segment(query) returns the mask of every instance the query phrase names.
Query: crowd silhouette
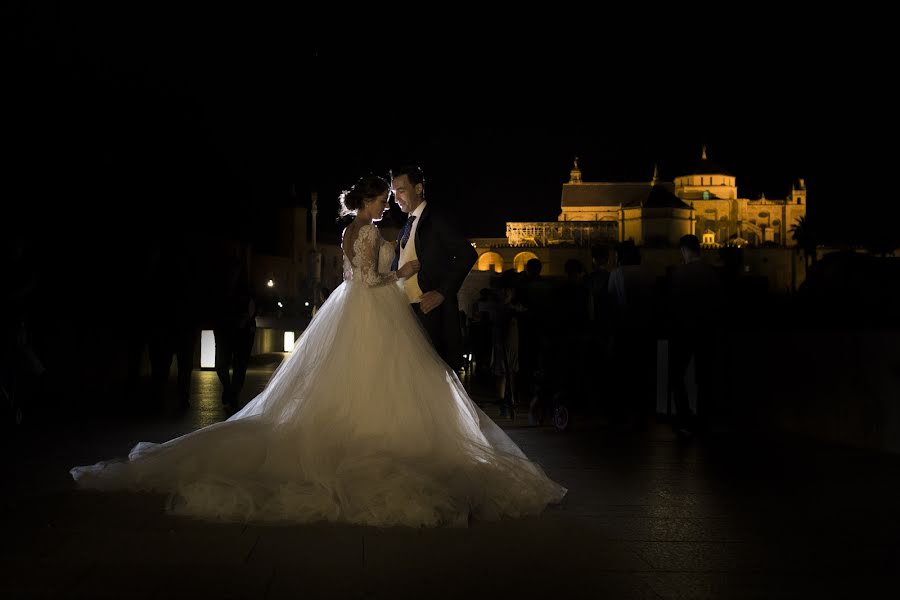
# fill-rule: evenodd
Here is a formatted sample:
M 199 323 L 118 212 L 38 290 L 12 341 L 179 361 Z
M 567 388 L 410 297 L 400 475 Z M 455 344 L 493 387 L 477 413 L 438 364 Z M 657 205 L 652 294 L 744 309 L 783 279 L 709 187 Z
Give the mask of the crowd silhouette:
M 595 245 L 591 250 L 591 269 L 589 273 L 578 259 L 568 259 L 564 265 L 564 277 L 544 278 L 540 259 L 531 259 L 523 272 L 508 271 L 495 278 L 492 287 L 482 289 L 472 308 L 467 328 L 476 381 L 491 382 L 503 416 L 514 416 L 516 409 L 527 410 L 532 424 L 554 420 L 559 427 L 567 427 L 572 412 L 603 415 L 616 427 L 639 431 L 646 428 L 657 412 L 660 343 L 665 346 L 667 409 L 674 432 L 687 437 L 705 430 L 707 417 L 725 411 L 716 395 L 714 354 L 710 352 L 724 326 L 725 307 L 731 296 L 746 291 L 739 275 L 723 256 L 723 266 L 715 267 L 703 259 L 700 243 L 694 235 L 684 235 L 678 245 L 683 260 L 660 277 L 643 264 L 640 249 L 630 240 L 611 246 Z M 696 410 L 689 404 L 688 378 L 696 384 Z
M 679 242 L 680 257 L 663 274 L 643 262 L 640 248 L 630 241 L 591 247 L 591 265 L 568 259 L 560 276 L 547 276 L 541 260 L 531 259 L 520 274 L 511 270 L 498 275 L 460 315 L 466 370 L 494 396 L 504 417 L 526 410 L 532 423 L 565 422 L 560 406 L 576 413 L 601 415 L 618 428 L 641 431 L 663 411 L 679 435 L 691 436 L 709 428 L 709 420 L 735 416 L 722 391 L 729 383 L 729 356 L 717 351 L 723 339 L 747 313 L 764 310 L 772 328 L 896 327 L 896 312 L 884 309 L 897 299 L 896 259 L 849 250 L 829 253 L 812 262 L 798 292 L 791 297 L 770 294 L 766 278 L 747 272 L 742 247 L 701 248 L 695 236 L 684 236 Z M 190 406 L 192 372 L 198 365 L 200 330 L 215 331 L 217 368 L 223 406 L 231 413 L 245 403 L 244 383 L 253 348 L 261 302 L 251 284 L 246 252 L 220 248 L 200 252 L 206 241 L 187 242 L 188 236 L 145 237 L 119 249 L 118 276 L 111 284 L 123 301 L 111 302 L 98 291 L 98 275 L 56 264 L 25 236 L 12 231 L 3 236 L 2 325 L 3 341 L 1 382 L 4 410 L 20 420 L 27 402 L 60 402 L 78 388 L 82 403 L 151 410 Z

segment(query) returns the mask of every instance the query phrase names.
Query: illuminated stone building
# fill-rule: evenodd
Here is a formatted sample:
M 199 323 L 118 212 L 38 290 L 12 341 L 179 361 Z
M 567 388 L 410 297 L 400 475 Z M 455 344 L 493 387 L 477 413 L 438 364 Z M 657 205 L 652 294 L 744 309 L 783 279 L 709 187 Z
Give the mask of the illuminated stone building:
M 753 200 L 739 197 L 735 176 L 708 160 L 704 147 L 701 158 L 687 174 L 675 178 L 673 182 L 659 181 L 656 171 L 650 182 L 583 182 L 577 159 L 570 174 L 570 180 L 562 186 L 561 211 L 558 221 L 553 223 L 507 223 L 507 241 L 512 246 L 570 244 L 581 245 L 601 241 L 612 242 L 630 239 L 643 246 L 659 246 L 674 245 L 683 234 L 692 233 L 709 245 L 724 245 L 735 239 L 744 240 L 750 246 L 762 245 L 767 242 L 779 246 L 793 246 L 789 228 L 806 214 L 806 188 L 802 179 L 795 184 L 787 197 L 778 199 L 761 198 Z
M 651 180 L 643 182 L 585 182 L 576 157 L 568 182 L 562 184 L 561 209 L 557 222 L 507 222 L 505 238 L 473 239 L 480 256 L 474 270 L 498 272 L 509 269 L 521 271 L 529 258 L 538 257 L 555 272 L 569 258 L 579 258 L 589 267 L 589 247 L 597 243 L 613 244 L 629 239 L 647 249 L 673 249 L 682 235 L 690 233 L 696 235 L 706 247 L 736 245 L 754 248 L 788 248 L 795 245 L 790 229 L 806 211 L 806 189 L 804 179 L 799 179 L 784 198 L 775 199 L 763 197 L 752 199 L 740 197 L 735 176 L 709 160 L 704 146 L 699 161 L 685 174 L 663 182 L 655 169 Z

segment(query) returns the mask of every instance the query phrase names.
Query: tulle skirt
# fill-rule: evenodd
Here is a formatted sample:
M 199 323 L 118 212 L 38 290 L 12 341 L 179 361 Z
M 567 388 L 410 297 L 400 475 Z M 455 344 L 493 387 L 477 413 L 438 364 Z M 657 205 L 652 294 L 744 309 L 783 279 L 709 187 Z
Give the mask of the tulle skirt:
M 168 511 L 207 519 L 254 522 L 306 522 L 326 520 L 381 526 L 404 525 L 413 526 L 466 525 L 470 517 L 487 520 L 534 514 L 561 500 L 567 490 L 550 479 L 470 399 L 456 374 L 438 357 L 400 287 L 392 284 L 369 289 L 362 282 L 346 281 L 331 294 L 264 390 L 232 418 L 161 444 L 141 442 L 123 459 L 72 468 L 71 474 L 81 487 L 105 490 L 126 489 L 169 493 Z

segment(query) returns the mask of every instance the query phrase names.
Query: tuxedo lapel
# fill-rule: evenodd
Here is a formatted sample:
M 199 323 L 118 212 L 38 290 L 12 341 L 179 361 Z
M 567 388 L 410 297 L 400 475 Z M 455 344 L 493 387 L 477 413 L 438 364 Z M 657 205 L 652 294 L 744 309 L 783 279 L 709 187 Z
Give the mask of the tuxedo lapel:
M 423 255 L 422 251 L 421 234 L 422 231 L 427 229 L 430 225 L 430 208 L 427 204 L 419 218 L 418 226 L 416 228 L 416 233 L 414 237 L 414 241 L 417 255 L 421 261 Z

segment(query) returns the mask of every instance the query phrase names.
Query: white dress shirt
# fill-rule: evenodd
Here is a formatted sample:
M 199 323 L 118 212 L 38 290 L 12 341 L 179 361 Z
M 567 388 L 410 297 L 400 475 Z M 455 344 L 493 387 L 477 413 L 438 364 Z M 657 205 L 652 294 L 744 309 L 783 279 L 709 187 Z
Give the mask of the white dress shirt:
M 418 260 L 415 244 L 415 238 L 420 219 L 426 205 L 425 200 L 408 216 L 417 218 L 412 225 L 409 238 L 405 247 L 400 249 L 400 256 L 398 264 L 398 268 L 413 260 Z M 423 293 L 418 283 L 418 273 L 416 273 L 403 281 L 404 289 L 410 303 L 419 303 Z

